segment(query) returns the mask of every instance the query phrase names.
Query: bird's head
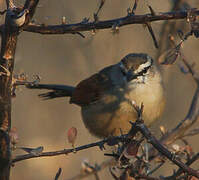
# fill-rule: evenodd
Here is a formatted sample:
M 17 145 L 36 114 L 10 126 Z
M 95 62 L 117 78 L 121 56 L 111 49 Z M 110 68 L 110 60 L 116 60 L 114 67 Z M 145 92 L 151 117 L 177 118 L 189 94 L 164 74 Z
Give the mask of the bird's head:
M 147 78 L 151 73 L 153 68 L 152 67 L 154 66 L 152 58 L 146 54 L 142 53 L 131 53 L 126 56 L 118 63 L 120 67 L 120 69 L 128 84 L 129 83 L 145 83 L 145 81 Z

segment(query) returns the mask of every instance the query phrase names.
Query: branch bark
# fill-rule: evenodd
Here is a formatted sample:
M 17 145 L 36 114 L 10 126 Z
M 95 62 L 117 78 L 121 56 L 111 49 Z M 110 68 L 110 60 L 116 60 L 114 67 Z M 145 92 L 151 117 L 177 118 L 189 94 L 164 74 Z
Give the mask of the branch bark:
M 121 136 L 117 136 L 106 139 L 96 142 L 80 146 L 75 148 L 59 150 L 60 151 L 43 152 L 39 154 L 36 157 L 35 155 L 30 153 L 31 154 L 20 155 L 15 157 L 12 161 L 12 163 L 13 163 L 24 160 L 33 158 L 46 157 L 62 155 L 69 155 L 67 154 L 77 152 L 79 151 L 98 146 L 101 150 L 102 149 L 104 148 L 104 144 L 106 144 L 106 143 L 111 146 L 117 144 L 119 142 L 126 141 L 127 139 L 127 135 L 123 135 Z
M 9 138 L 8 133 L 11 127 L 11 91 L 12 75 L 14 64 L 14 59 L 16 47 L 17 39 L 17 33 L 11 31 L 11 27 L 8 20 L 8 15 L 6 15 L 5 24 L 4 29 L 2 35 L 1 48 L 0 61 L 1 71 L 0 69 L 1 74 L 0 79 L 0 127 L 1 131 L 0 136 L 0 165 L 1 163 L 0 170 L 0 179 L 3 180 L 9 179 L 9 170 L 10 166 L 9 164 L 11 156 L 10 149 L 10 142 Z M 4 71 L 6 68 L 10 73 L 8 76 Z
M 11 126 L 11 96 L 12 78 L 12 74 L 14 66 L 15 53 L 17 42 L 17 38 L 20 32 L 20 27 L 16 27 L 15 24 L 13 26 L 13 22 L 17 22 L 17 11 L 15 11 L 13 2 L 11 0 L 7 1 L 7 8 L 5 22 L 4 26 L 1 26 L 1 40 L 0 63 L 0 180 L 9 180 L 10 168 L 11 155 L 10 146 L 10 142 L 9 133 Z M 39 0 L 26 0 L 24 8 L 27 8 L 30 13 L 27 15 L 28 19 L 25 19 L 26 21 L 25 25 L 29 23 L 29 21 L 32 17 L 37 4 Z M 25 17 L 26 13 L 24 16 Z
M 178 19 L 184 19 L 187 17 L 188 11 L 183 10 L 180 11 L 174 11 L 163 13 L 150 14 L 140 15 L 128 15 L 124 17 L 119 18 L 110 20 L 94 22 L 85 22 L 87 23 L 82 22 L 74 24 L 70 24 L 52 25 L 37 24 L 31 23 L 23 29 L 25 31 L 37 33 L 44 34 L 61 34 L 74 33 L 84 31 L 89 31 L 95 29 L 106 29 L 111 28 L 115 25 L 118 25 L 119 27 L 131 24 L 144 24 L 155 21 Z M 194 14 L 198 16 L 199 14 L 199 10 L 195 10 L 197 11 L 194 11 Z

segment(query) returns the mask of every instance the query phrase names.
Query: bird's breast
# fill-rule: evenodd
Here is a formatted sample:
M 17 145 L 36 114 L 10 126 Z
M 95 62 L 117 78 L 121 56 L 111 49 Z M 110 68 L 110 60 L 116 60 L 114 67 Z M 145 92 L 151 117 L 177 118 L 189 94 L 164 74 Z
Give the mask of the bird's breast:
M 91 133 L 99 137 L 106 137 L 112 135 L 120 135 L 121 131 L 124 133 L 127 133 L 131 127 L 129 121 L 135 121 L 137 117 L 137 114 L 134 109 L 132 105 L 132 100 L 139 106 L 143 101 L 144 105 L 144 111 L 143 116 L 146 124 L 148 125 L 150 124 L 161 115 L 164 104 L 164 99 L 163 101 L 162 95 L 163 91 L 161 85 L 157 91 L 150 87 L 145 87 L 139 86 L 141 87 L 132 88 L 120 89 L 112 91 L 108 93 L 96 102 L 85 107 L 82 107 L 82 117 L 85 125 Z

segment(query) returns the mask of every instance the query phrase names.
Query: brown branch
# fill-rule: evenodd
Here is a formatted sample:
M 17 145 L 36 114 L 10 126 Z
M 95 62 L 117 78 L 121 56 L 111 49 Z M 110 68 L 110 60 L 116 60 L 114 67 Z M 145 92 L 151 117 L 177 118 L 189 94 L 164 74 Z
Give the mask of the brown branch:
M 10 148 L 9 143 L 10 145 L 9 137 L 3 136 L 10 130 L 11 124 L 11 88 L 12 75 L 14 63 L 14 58 L 17 40 L 17 36 L 16 33 L 11 33 L 11 28 L 8 21 L 8 16 L 6 16 L 4 29 L 2 33 L 1 49 L 0 58 L 0 66 L 4 68 L 0 69 L 1 74 L 0 79 L 0 127 L 1 131 L 0 142 L 0 162 L 1 166 L 0 171 L 0 178 L 1 180 L 5 180 L 9 179 L 9 168 L 10 170 L 9 164 L 11 156 L 10 152 Z M 4 75 L 3 76 L 4 70 L 4 69 L 8 70 L 10 72 L 10 76 Z
M 96 23 L 99 19 L 98 15 L 105 3 L 105 0 L 100 0 L 100 4 L 96 12 L 95 14 L 94 12 L 94 20 Z
M 184 135 L 183 134 L 183 139 L 185 137 L 198 135 L 199 133 L 199 128 L 195 128 L 197 129 L 194 129 Z
M 188 63 L 184 57 L 182 57 L 182 60 L 192 76 L 194 81 L 196 82 L 197 86 L 194 96 L 193 96 L 191 104 L 188 112 L 186 116 L 176 127 L 171 130 L 166 134 L 162 137 L 160 141 L 164 144 L 168 144 L 167 145 L 172 143 L 178 139 L 183 137 L 184 133 L 198 120 L 199 110 L 199 84 L 198 82 L 199 78 L 196 72 L 194 71 L 192 66 Z M 177 28 L 176 26 L 176 22 L 171 23 L 167 22 L 165 22 L 162 28 L 162 31 L 160 35 L 161 37 L 159 45 L 160 45 L 157 57 L 159 57 L 161 53 L 164 53 L 162 52 L 171 48 L 171 42 L 169 45 L 169 40 L 168 35 L 170 34 L 174 34 Z M 174 11 L 184 7 L 189 5 L 185 2 L 181 0 L 176 0 L 174 3 L 173 9 Z M 150 152 L 150 154 L 153 154 L 155 158 L 156 156 L 155 154 Z M 183 25 L 182 29 L 184 27 Z
M 142 123 L 136 124 L 135 122 L 135 128 L 137 127 L 139 130 L 147 140 L 150 144 L 152 144 L 155 149 L 163 155 L 165 156 L 172 162 L 182 169 L 182 170 L 190 175 L 194 176 L 198 178 L 199 178 L 199 172 L 189 167 L 185 164 L 176 158 L 175 155 L 162 145 L 151 133 L 146 126 Z
M 160 13 L 156 13 L 156 15 L 149 14 L 141 15 L 127 15 L 127 16 L 115 19 L 103 21 L 93 22 L 82 23 L 70 24 L 53 25 L 49 25 L 37 24 L 31 23 L 25 27 L 24 26 L 24 31 L 32 32 L 36 33 L 45 34 L 61 34 L 78 32 L 85 31 L 89 31 L 95 29 L 105 29 L 112 28 L 115 24 L 119 24 L 121 26 L 119 27 L 131 24 L 144 24 L 155 21 L 178 19 L 185 19 L 187 16 L 188 11 L 171 11 L 173 12 Z M 199 10 L 193 12 L 197 17 L 199 14 Z
M 62 170 L 63 169 L 59 168 L 55 176 L 54 180 L 58 180 L 61 174 Z
M 149 23 L 146 23 L 146 25 L 150 34 L 152 37 L 152 38 L 155 48 L 159 49 L 157 48 L 159 48 L 158 43 L 157 41 L 154 33 L 152 27 Z
M 168 180 L 171 179 L 169 180 L 175 179 L 180 176 L 183 172 L 183 171 L 180 167 L 173 175 L 167 178 Z M 198 153 L 194 155 L 191 159 L 186 162 L 186 165 L 189 166 L 195 162 L 199 159 L 199 153 Z
M 138 179 L 145 180 L 162 180 L 159 178 L 151 177 L 147 175 L 141 174 L 135 177 L 136 180 Z
M 112 146 L 122 141 L 126 141 L 128 138 L 125 137 L 128 135 L 121 135 L 123 136 L 119 136 L 111 137 L 107 139 L 103 140 L 93 143 L 88 144 L 74 148 L 68 149 L 58 150 L 60 151 L 43 152 L 36 156 L 35 155 L 30 153 L 31 154 L 20 155 L 15 157 L 11 162 L 12 163 L 13 163 L 24 160 L 33 158 L 46 157 L 62 155 L 65 155 L 76 152 L 90 148 L 98 146 L 97 147 L 101 148 L 99 149 L 103 149 L 105 144 L 107 143 L 108 145 Z
M 15 53 L 17 41 L 18 34 L 20 33 L 19 29 L 20 28 L 15 26 L 18 22 L 17 20 L 18 16 L 17 16 L 19 12 L 14 8 L 14 5 L 12 0 L 7 0 L 7 8 L 9 8 L 6 12 L 5 24 L 1 27 L 1 38 L 0 65 L 1 66 L 0 71 L 0 125 L 0 179 L 3 180 L 9 180 L 10 168 L 11 155 L 10 150 L 10 140 L 8 134 L 10 130 L 11 126 L 11 92 L 12 80 L 12 76 L 14 65 Z M 39 1 L 37 0 L 31 0 L 33 6 L 29 6 L 30 10 L 36 8 L 35 3 Z M 30 1 L 26 0 L 26 3 Z M 27 20 L 27 23 L 29 23 L 29 20 Z M 21 12 L 25 12 L 27 11 L 23 11 Z M 23 17 L 25 17 L 25 13 Z M 23 18 L 22 21 L 23 23 Z M 7 73 L 4 72 L 6 71 Z

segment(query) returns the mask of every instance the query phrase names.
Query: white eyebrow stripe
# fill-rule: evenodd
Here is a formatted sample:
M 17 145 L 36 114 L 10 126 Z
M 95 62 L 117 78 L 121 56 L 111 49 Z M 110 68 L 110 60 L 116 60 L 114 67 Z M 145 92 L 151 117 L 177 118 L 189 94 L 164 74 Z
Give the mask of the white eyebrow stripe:
M 139 66 L 139 68 L 135 71 L 134 72 L 134 73 L 138 73 L 144 70 L 144 68 L 148 67 L 152 65 L 152 61 L 150 56 L 147 55 L 147 62 Z

